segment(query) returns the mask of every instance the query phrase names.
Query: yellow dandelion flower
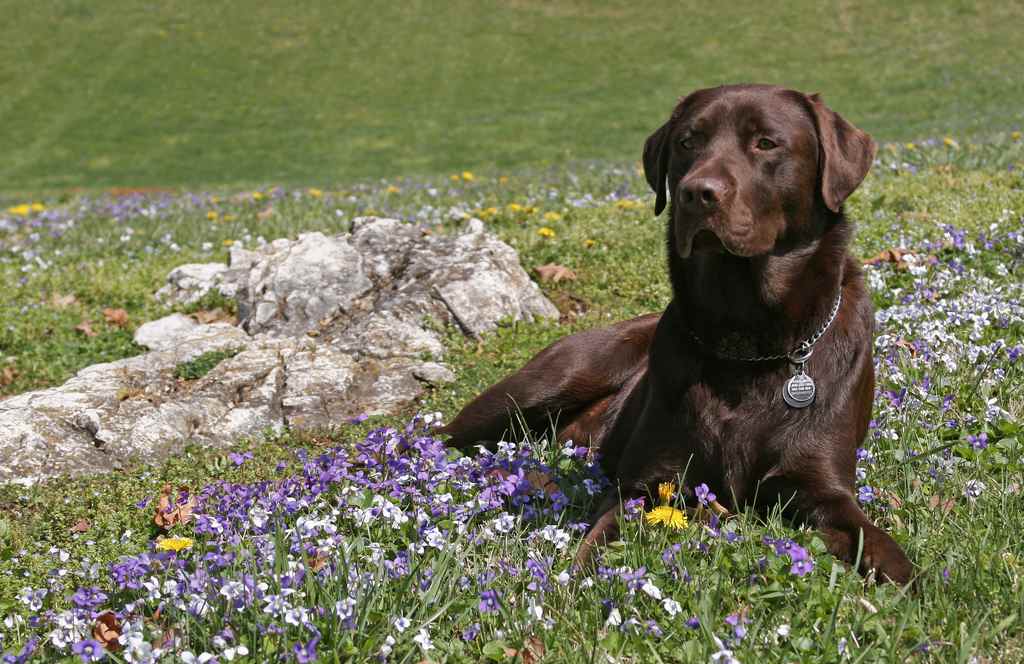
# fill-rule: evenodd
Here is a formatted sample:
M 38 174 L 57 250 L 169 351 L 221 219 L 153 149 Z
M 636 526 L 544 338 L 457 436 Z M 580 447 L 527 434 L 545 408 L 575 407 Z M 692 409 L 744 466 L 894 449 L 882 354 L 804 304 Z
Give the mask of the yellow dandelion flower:
M 522 205 L 515 203 L 511 203 L 506 206 L 507 211 L 514 214 L 521 212 L 525 209 Z
M 460 176 L 458 174 L 454 174 L 449 176 L 451 181 L 458 181 L 460 180 Z
M 13 206 L 7 209 L 8 212 L 19 216 L 24 216 L 30 213 L 30 204 L 22 204 L 21 205 Z
M 498 209 L 495 207 L 488 207 L 478 211 L 478 216 L 482 219 L 486 220 L 494 216 L 498 213 Z
M 257 191 L 252 193 L 252 198 L 255 200 L 261 200 L 264 198 L 264 194 L 261 192 Z
M 307 191 L 309 195 L 315 198 L 321 198 L 323 195 L 323 191 L 317 188 L 309 188 Z
M 218 216 L 217 212 L 211 210 L 207 212 L 206 216 L 208 220 L 215 220 L 219 217 Z
M 507 176 L 500 176 L 498 179 L 499 184 L 503 185 L 508 183 L 509 179 Z
M 388 193 L 398 193 L 401 191 L 400 190 L 397 186 L 393 185 L 389 185 L 386 189 L 387 194 Z
M 229 222 L 234 220 L 237 219 L 237 215 L 224 215 L 222 219 L 223 219 L 224 222 Z
M 193 546 L 194 540 L 190 538 L 182 537 L 167 537 L 157 541 L 155 546 L 158 550 L 179 552 L 183 550 L 189 549 Z
M 550 239 L 555 237 L 555 232 L 551 228 L 545 227 L 541 227 L 538 231 L 538 235 L 546 239 Z
M 31 211 L 36 212 L 41 212 L 45 210 L 45 206 L 41 203 L 35 202 L 30 205 Z
M 231 239 L 225 239 L 224 241 L 223 239 L 223 244 L 225 247 L 229 247 L 233 245 L 235 241 Z
M 475 175 L 470 171 L 463 171 L 461 174 L 461 178 L 465 181 L 469 182 L 475 180 Z
M 1021 140 L 1022 135 L 1022 131 L 1013 131 L 1010 135 L 1012 140 L 1017 141 Z
M 556 212 L 548 211 L 543 216 L 544 220 L 550 222 L 556 222 L 562 219 L 562 215 Z
M 668 505 L 662 505 L 655 508 L 645 514 L 645 521 L 649 524 L 656 525 L 660 525 L 677 530 L 684 529 L 688 524 L 687 516 L 684 512 Z
M 620 209 L 635 209 L 643 206 L 643 204 L 639 201 L 634 200 L 630 199 L 623 199 L 616 202 L 616 207 Z
M 916 145 L 912 142 L 907 142 L 904 147 L 908 150 L 914 150 L 916 149 Z
M 595 240 L 591 239 L 587 239 L 584 241 L 584 245 L 587 249 L 592 248 L 596 244 Z
M 943 142 L 945 145 L 954 149 L 959 149 L 959 144 L 952 137 L 944 137 Z
M 522 211 L 526 214 L 534 214 L 537 210 L 535 206 L 525 206 Z

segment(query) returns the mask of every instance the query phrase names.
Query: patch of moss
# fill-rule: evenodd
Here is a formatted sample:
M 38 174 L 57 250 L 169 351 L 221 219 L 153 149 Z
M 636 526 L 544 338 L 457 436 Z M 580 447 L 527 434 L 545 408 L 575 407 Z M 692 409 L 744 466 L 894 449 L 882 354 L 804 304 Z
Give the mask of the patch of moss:
M 175 367 L 174 376 L 180 380 L 185 380 L 187 381 L 196 380 L 204 376 L 221 362 L 238 354 L 242 350 L 239 348 L 225 350 L 211 351 L 202 354 L 191 361 L 180 364 Z

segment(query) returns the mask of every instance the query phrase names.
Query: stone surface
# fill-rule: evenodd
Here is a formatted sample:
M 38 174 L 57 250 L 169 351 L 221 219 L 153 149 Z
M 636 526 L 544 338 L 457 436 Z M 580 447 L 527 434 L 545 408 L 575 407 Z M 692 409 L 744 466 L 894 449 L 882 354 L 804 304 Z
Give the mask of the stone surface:
M 174 269 L 156 296 L 166 302 L 193 303 L 214 290 L 237 300 L 239 326 L 221 322 L 204 324 L 179 313 L 139 326 L 133 338 L 151 351 L 133 358 L 87 367 L 60 387 L 22 394 L 0 401 L 0 481 L 30 482 L 63 474 L 78 475 L 114 470 L 139 461 L 158 461 L 179 452 L 188 443 L 225 447 L 244 437 L 290 428 L 333 428 L 360 414 L 390 414 L 411 406 L 428 385 L 440 385 L 455 379 L 451 370 L 442 363 L 444 327 L 456 325 L 467 334 L 478 335 L 505 321 L 557 317 L 558 312 L 523 271 L 514 250 L 483 230 L 483 224 L 473 219 L 461 234 L 433 235 L 394 219 L 363 218 L 355 220 L 351 233 L 334 236 L 312 233 L 275 241 L 255 251 L 233 247 L 228 264 L 190 264 Z M 209 351 L 234 351 L 198 380 L 175 379 L 175 368 Z

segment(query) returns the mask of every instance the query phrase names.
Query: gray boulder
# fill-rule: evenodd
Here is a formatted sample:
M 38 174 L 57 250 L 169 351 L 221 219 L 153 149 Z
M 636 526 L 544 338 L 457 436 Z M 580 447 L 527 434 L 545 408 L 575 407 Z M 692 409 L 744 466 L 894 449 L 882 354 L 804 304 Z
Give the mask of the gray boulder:
M 392 414 L 411 407 L 427 387 L 453 381 L 453 372 L 442 363 L 444 327 L 452 325 L 475 337 L 506 321 L 558 317 L 558 313 L 519 265 L 517 253 L 473 220 L 461 234 L 438 236 L 393 219 L 359 218 L 350 233 L 333 236 L 311 233 L 272 242 L 257 250 L 232 249 L 229 264 L 190 264 L 174 269 L 156 296 L 167 302 L 194 303 L 213 290 L 237 300 L 239 324 L 202 323 L 179 313 L 139 326 L 134 341 L 151 350 L 143 355 L 85 368 L 62 386 L 23 394 L 0 401 L 0 481 L 32 482 L 47 477 L 108 472 L 141 461 L 161 461 L 191 443 L 223 448 L 243 438 L 290 428 L 321 429 L 337 426 L 360 414 Z M 191 380 L 176 378 L 176 369 L 211 352 L 223 358 L 204 375 Z

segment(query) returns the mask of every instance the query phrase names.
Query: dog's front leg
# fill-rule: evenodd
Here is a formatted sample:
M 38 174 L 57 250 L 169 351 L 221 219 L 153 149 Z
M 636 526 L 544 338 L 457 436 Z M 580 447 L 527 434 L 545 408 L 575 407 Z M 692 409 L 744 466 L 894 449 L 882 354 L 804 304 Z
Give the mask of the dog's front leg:
M 813 521 L 822 534 L 831 553 L 851 565 L 856 561 L 860 547 L 861 533 L 863 533 L 863 547 L 861 551 L 859 571 L 863 574 L 874 571 L 879 580 L 886 580 L 903 585 L 910 582 L 913 571 L 912 565 L 899 545 L 886 533 L 873 524 L 856 503 L 852 495 L 842 494 L 823 499 L 814 500 Z
M 574 562 L 574 566 L 578 568 L 585 568 L 591 561 L 595 547 L 603 546 L 619 537 L 618 515 L 622 508 L 623 504 L 616 490 L 609 490 L 602 499 L 594 513 L 597 517 L 590 529 L 577 550 Z

